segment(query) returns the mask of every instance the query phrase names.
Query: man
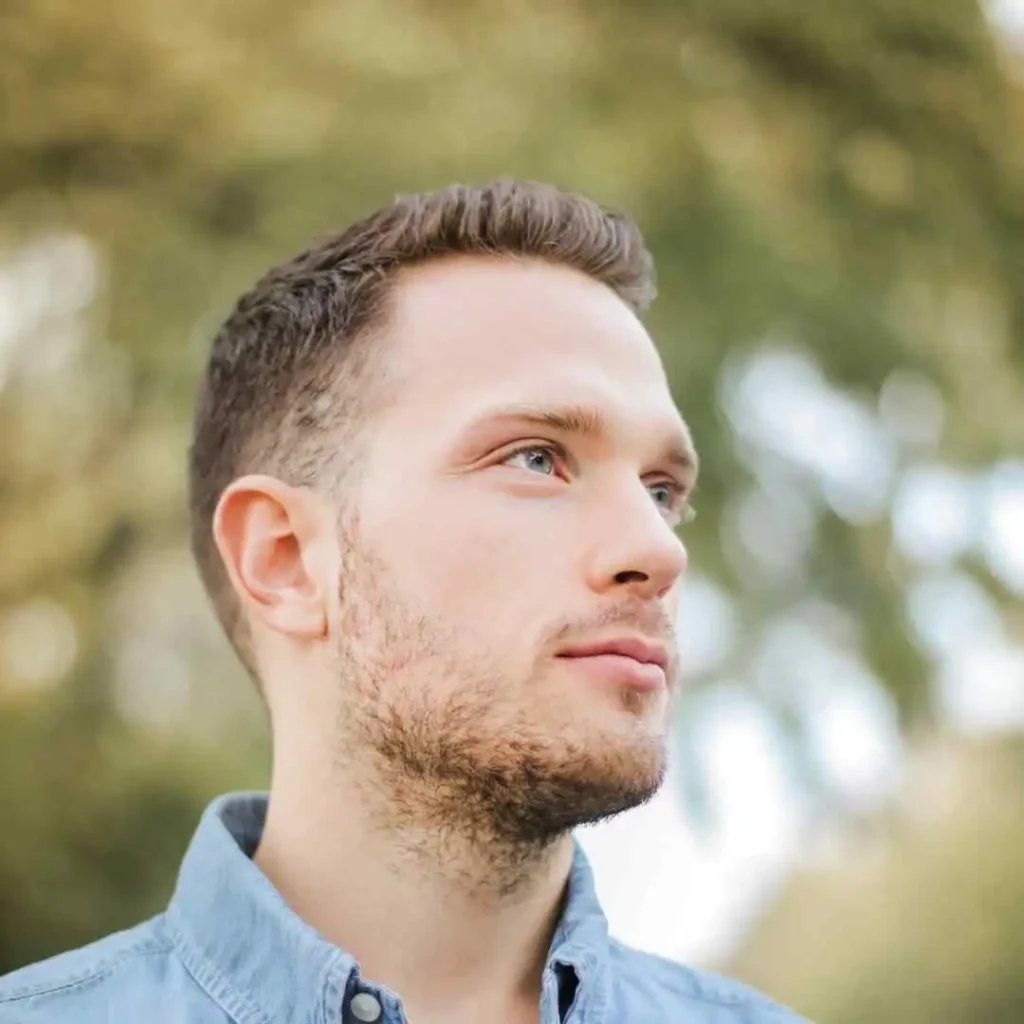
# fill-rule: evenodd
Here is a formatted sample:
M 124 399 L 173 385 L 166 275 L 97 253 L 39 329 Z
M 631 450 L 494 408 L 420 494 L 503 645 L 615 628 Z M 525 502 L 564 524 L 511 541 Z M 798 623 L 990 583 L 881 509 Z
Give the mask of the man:
M 454 1024 L 781 1024 L 798 1018 L 748 988 L 629 949 L 610 937 L 574 829 L 648 801 L 665 777 L 671 696 L 679 684 L 672 624 L 686 553 L 675 529 L 687 515 L 698 459 L 639 314 L 653 297 L 652 262 L 632 221 L 548 186 L 504 181 L 403 198 L 266 275 L 237 305 L 215 340 L 197 408 L 190 474 L 193 549 L 215 611 L 269 706 L 275 761 L 269 796 L 236 793 L 213 802 L 198 827 L 167 912 L 130 931 L 16 973 L 0 984 L 0 1018 L 5 1022 L 164 1022 Z

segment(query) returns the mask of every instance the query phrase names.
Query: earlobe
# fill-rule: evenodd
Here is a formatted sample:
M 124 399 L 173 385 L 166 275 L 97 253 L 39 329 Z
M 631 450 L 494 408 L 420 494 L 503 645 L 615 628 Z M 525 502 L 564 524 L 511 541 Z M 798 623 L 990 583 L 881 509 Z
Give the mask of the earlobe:
M 321 516 L 317 515 L 315 494 L 291 486 L 271 477 L 250 475 L 235 481 L 221 495 L 213 520 L 214 537 L 228 576 L 249 618 L 262 622 L 273 631 L 298 639 L 315 640 L 326 636 L 328 607 L 318 562 Z

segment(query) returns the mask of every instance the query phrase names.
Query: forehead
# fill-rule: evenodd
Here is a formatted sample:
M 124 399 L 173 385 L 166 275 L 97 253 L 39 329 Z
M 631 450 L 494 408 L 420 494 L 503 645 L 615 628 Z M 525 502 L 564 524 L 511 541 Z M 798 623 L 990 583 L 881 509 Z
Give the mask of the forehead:
M 398 385 L 397 408 L 437 426 L 456 425 L 495 406 L 511 402 L 585 402 L 600 406 L 611 419 L 661 424 L 667 428 L 682 426 L 655 346 L 638 318 L 611 289 L 575 269 L 536 260 L 507 257 L 455 257 L 403 271 L 392 293 L 388 328 L 387 367 Z

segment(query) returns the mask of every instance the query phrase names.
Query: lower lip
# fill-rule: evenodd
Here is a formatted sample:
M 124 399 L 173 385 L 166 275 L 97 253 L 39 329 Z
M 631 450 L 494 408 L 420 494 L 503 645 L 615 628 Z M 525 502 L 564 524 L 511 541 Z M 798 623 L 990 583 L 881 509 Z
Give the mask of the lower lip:
M 629 686 L 636 689 L 653 690 L 666 687 L 666 675 L 664 669 L 658 664 L 641 662 L 625 655 L 611 654 L 587 656 L 562 656 L 562 659 L 575 665 L 578 669 L 597 681 Z

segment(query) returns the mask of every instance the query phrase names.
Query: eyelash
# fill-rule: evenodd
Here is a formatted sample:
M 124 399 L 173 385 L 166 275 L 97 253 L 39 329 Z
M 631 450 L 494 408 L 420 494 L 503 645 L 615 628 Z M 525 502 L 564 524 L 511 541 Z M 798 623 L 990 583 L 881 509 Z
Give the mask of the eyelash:
M 691 523 L 697 513 L 690 503 L 691 495 L 679 483 L 669 478 L 665 478 L 656 482 L 650 486 L 666 486 L 672 490 L 674 497 L 673 506 L 671 510 L 673 515 L 678 515 L 681 524 Z M 568 453 L 562 446 L 551 443 L 532 443 L 520 446 L 506 453 L 501 461 L 505 462 L 518 455 L 530 452 L 542 451 L 548 453 L 564 462 L 568 461 Z

